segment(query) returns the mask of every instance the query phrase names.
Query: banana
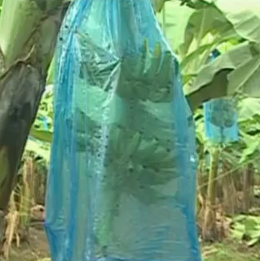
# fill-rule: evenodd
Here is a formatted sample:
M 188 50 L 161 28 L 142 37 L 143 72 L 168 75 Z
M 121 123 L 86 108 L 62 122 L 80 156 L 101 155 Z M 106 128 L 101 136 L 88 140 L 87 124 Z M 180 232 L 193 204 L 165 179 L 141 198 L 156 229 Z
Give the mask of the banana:
M 124 162 L 128 160 L 137 150 L 141 142 L 142 138 L 142 136 L 140 132 L 136 132 L 132 137 L 132 140 L 127 144 L 129 145 L 125 147 L 125 151 L 122 155 L 122 156 L 119 160 L 120 162 Z
M 139 57 L 138 56 L 138 61 L 135 68 L 136 68 L 136 77 L 142 77 L 144 71 L 146 66 L 147 56 L 149 53 L 149 43 L 147 38 L 145 39 L 144 40 L 143 45 L 141 49 L 141 53 Z
M 117 146 L 116 144 L 117 150 L 117 155 L 120 156 L 123 154 L 127 145 L 128 141 L 126 138 L 126 134 L 123 127 L 120 126 L 119 129 L 118 133 L 118 137 L 119 138 L 115 139 Z
M 176 178 L 174 174 L 173 176 L 173 172 L 167 172 L 155 169 L 151 169 L 147 168 L 148 169 L 144 169 L 139 173 L 138 182 L 139 180 L 140 184 L 144 184 L 144 186 L 161 185 L 166 183 L 175 178 Z M 170 169 L 173 171 L 174 171 L 174 169 Z
M 150 51 L 149 46 L 149 41 L 146 37 L 144 40 L 142 56 L 144 58 L 144 62 L 147 58 L 148 53 L 149 55 L 149 49 Z
M 166 102 L 170 102 L 171 100 L 171 91 L 170 89 L 166 84 L 164 88 L 162 85 L 160 89 L 159 86 L 155 86 L 158 88 L 154 88 L 150 93 L 149 100 L 151 100 L 153 102 L 162 102 L 160 101 Z
M 112 155 L 116 155 L 117 156 L 121 154 L 119 154 L 121 150 L 120 144 L 121 145 L 119 142 L 120 142 L 120 134 L 121 130 L 120 127 L 116 126 L 115 127 L 111 127 L 110 137 L 109 142 L 109 151 Z
M 146 161 L 147 160 L 153 155 L 158 148 L 158 145 L 156 141 L 151 141 L 151 142 L 147 144 L 142 148 L 139 149 L 136 153 L 135 158 L 139 159 L 138 160 L 138 161 L 143 162 L 145 163 Z
M 116 190 L 110 188 L 105 192 L 106 197 L 102 199 L 99 203 L 100 207 L 101 206 L 100 210 L 101 209 L 100 213 L 104 213 L 100 215 L 98 220 L 96 220 L 97 224 L 96 226 L 97 230 L 96 233 L 99 247 L 104 251 L 105 249 L 109 244 L 110 240 L 112 240 L 113 236 L 113 227 L 114 217 L 115 217 L 119 207 L 120 196 L 120 192 L 117 188 Z
M 176 158 L 169 152 L 167 157 L 164 158 L 159 161 L 152 162 L 149 164 L 157 166 L 157 168 L 162 169 L 162 168 L 166 168 L 166 169 L 174 167 L 176 164 Z
M 153 51 L 150 50 L 149 41 L 146 37 L 143 42 L 141 50 L 139 55 L 135 54 L 127 54 L 119 61 L 114 58 L 108 53 L 98 48 L 94 50 L 90 49 L 89 44 L 87 45 L 88 49 L 84 51 L 86 52 L 85 58 L 88 62 L 82 64 L 82 71 L 85 72 L 85 77 L 91 85 L 94 85 L 99 88 L 103 88 L 105 83 L 110 76 L 112 72 L 119 63 L 122 64 L 118 67 L 121 68 L 119 80 L 117 84 L 117 93 L 121 96 L 127 99 L 138 98 L 141 100 L 150 100 L 156 102 L 169 101 L 169 93 L 168 84 L 173 74 L 173 58 L 170 51 L 164 51 L 160 42 L 156 43 Z M 103 90 L 107 92 L 108 88 Z
M 143 82 L 137 82 L 137 85 L 136 83 L 134 87 L 133 85 L 134 91 L 134 93 L 137 98 L 138 96 L 138 99 L 143 100 L 147 100 L 149 96 L 149 92 L 150 92 L 149 88 L 146 88 L 150 85 L 148 85 Z
M 148 77 L 146 78 L 153 80 L 158 74 L 160 69 L 162 57 L 162 47 L 160 43 L 156 43 L 153 54 L 151 54 L 151 56 L 149 58 L 150 65 L 149 68 L 145 74 L 144 77 Z
M 163 53 L 162 61 L 160 71 L 160 77 L 159 82 L 164 86 L 168 84 L 170 84 L 169 83 L 173 77 L 176 77 L 176 75 L 173 75 L 174 69 L 173 59 L 171 52 L 167 51 Z
M 155 163 L 155 164 L 161 161 L 167 157 L 169 156 L 169 152 L 165 149 L 158 146 L 158 148 L 152 156 L 151 154 L 151 156 L 147 162 L 148 162 L 149 165 L 151 163 L 149 162 Z
M 146 165 L 147 167 L 155 169 L 168 168 L 173 168 L 176 163 L 176 160 L 172 153 L 164 148 L 158 146 L 158 143 L 153 151 L 151 150 L 149 154 L 147 152 L 146 157 L 143 157 L 143 153 L 139 151 L 138 152 L 135 158 L 135 162 L 142 165 Z M 152 144 L 151 146 L 150 144 L 150 149 L 151 149 Z M 147 150 L 149 147 L 149 146 L 147 146 Z
M 158 201 L 158 200 L 162 200 L 165 198 L 162 194 L 158 192 L 154 189 L 148 186 L 141 187 L 141 186 L 137 188 L 136 188 L 132 191 L 132 195 L 139 199 L 140 202 L 145 205 L 149 205 L 154 203 Z

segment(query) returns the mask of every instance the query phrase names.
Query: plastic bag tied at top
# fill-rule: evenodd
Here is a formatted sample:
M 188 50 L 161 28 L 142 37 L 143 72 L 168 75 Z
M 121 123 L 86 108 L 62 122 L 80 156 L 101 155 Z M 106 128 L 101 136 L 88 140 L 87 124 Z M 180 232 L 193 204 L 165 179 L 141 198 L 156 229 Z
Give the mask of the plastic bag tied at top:
M 50 172 L 48 182 L 46 227 L 53 260 L 58 261 L 116 260 L 161 261 L 195 261 L 200 259 L 194 211 L 196 187 L 196 164 L 194 126 L 189 108 L 183 94 L 178 62 L 165 40 L 157 23 L 149 0 L 103 0 L 73 1 L 60 34 L 57 52 L 55 95 L 55 110 L 54 133 Z

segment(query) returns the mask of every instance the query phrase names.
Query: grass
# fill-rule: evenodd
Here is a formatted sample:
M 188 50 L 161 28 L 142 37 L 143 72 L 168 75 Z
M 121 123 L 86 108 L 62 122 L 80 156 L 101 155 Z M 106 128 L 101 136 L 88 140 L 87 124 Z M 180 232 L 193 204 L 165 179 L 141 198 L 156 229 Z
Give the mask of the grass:
M 251 248 L 246 247 L 245 245 L 239 244 L 236 242 L 226 242 L 222 243 L 206 246 L 203 247 L 203 261 L 259 261 L 260 259 L 260 249 L 259 247 Z

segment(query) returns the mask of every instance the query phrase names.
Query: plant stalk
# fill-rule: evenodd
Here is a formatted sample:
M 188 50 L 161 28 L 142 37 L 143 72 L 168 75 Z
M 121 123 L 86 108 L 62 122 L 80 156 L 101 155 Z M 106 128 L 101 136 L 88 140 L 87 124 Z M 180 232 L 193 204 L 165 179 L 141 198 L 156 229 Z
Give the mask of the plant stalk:
M 219 156 L 220 152 L 219 148 L 214 148 L 211 154 L 211 161 L 209 177 L 208 182 L 208 186 L 206 204 L 205 210 L 203 227 L 202 232 L 202 236 L 205 241 L 215 241 L 218 237 L 217 229 L 216 224 L 216 200 L 217 180 L 218 168 L 219 160 Z
M 63 0 L 41 0 L 41 9 L 38 5 L 40 1 L 32 0 L 4 0 L 1 18 L 0 19 L 0 45 L 2 57 L 4 70 L 0 78 L 0 162 L 2 167 L 0 173 L 0 213 L 5 213 L 9 200 L 10 196 L 15 184 L 15 177 L 25 146 L 31 127 L 35 119 L 42 95 L 45 88 L 47 74 L 49 65 L 53 57 L 58 33 L 65 13 L 69 5 L 63 5 Z M 42 11 L 43 5 L 47 8 Z M 0 219 L 0 224 L 4 222 Z

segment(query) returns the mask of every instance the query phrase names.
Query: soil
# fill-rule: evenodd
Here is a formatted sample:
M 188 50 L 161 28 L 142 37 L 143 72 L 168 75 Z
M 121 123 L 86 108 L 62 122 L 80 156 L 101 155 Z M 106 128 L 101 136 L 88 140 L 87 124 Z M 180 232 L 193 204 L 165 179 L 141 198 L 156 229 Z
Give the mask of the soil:
M 203 261 L 245 261 L 243 260 L 252 261 L 260 261 L 260 247 L 250 248 L 243 244 L 239 244 L 238 242 L 230 241 L 225 241 L 225 242 L 208 245 L 202 244 L 202 251 Z M 50 259 L 49 246 L 46 238 L 45 231 L 41 228 L 30 228 L 30 238 L 28 243 L 23 243 L 20 248 L 14 247 L 12 248 L 10 257 L 9 261 L 51 261 Z M 4 260 L 0 258 L 0 261 Z
M 10 258 L 9 261 L 50 261 L 49 256 L 50 258 L 49 247 L 46 237 L 45 231 L 42 229 L 30 228 L 30 235 L 29 242 L 25 242 L 18 248 L 14 246 L 11 250 L 10 254 Z M 0 258 L 1 261 L 4 260 Z
M 246 261 L 259 261 L 260 259 L 260 247 L 256 246 L 251 248 L 246 246 L 245 244 L 239 243 L 235 241 L 228 240 L 221 243 L 218 243 L 210 245 L 204 245 L 202 246 L 203 252 L 202 257 L 203 255 L 203 261 Z

